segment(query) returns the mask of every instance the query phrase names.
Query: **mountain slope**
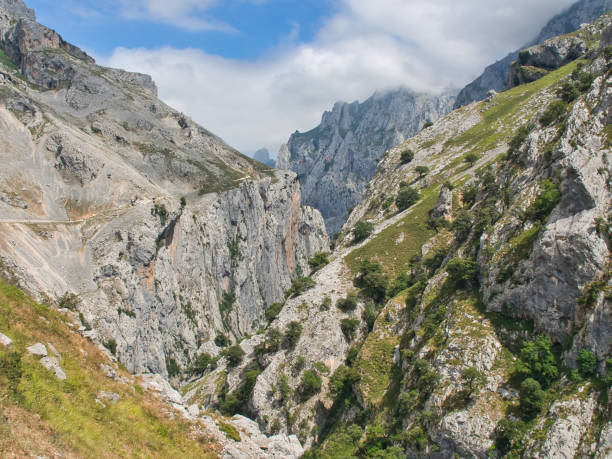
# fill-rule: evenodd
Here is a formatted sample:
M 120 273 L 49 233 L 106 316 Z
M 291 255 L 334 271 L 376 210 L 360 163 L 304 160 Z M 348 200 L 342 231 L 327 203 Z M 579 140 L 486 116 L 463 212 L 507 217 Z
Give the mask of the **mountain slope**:
M 452 94 L 433 96 L 415 93 L 405 88 L 385 93 L 377 93 L 363 103 L 337 103 L 332 111 L 324 113 L 320 125 L 307 133 L 294 133 L 279 153 L 277 168 L 294 170 L 300 177 L 303 189 L 302 202 L 317 209 L 323 214 L 329 234 L 334 234 L 340 230 L 352 208 L 361 200 L 366 185 L 375 173 L 377 160 L 385 151 L 418 132 L 428 121 L 434 121 L 449 111 L 454 101 Z
M 240 343 L 247 356 L 234 367 L 224 359 L 188 384 L 185 397 L 204 405 L 251 414 L 267 432 L 294 432 L 310 450 L 305 457 L 608 457 L 612 449 L 612 407 L 610 403 L 612 370 L 612 319 L 609 223 L 612 207 L 609 124 L 612 57 L 609 25 L 599 47 L 600 30 L 612 22 L 609 16 L 598 22 L 593 37 L 594 52 L 528 83 L 453 112 L 384 155 L 364 199 L 352 213 L 330 261 L 311 276 L 315 284 L 288 299 L 264 332 Z M 564 103 L 568 84 L 579 91 Z M 414 159 L 406 164 L 401 153 L 412 149 Z
M 30 14 L 17 18 L 10 11 L 27 11 L 22 2 L 6 2 L 13 10 L 0 10 L 0 58 L 0 140 L 4 167 L 0 174 L 0 257 L 4 274 L 13 278 L 30 293 L 58 298 L 67 293 L 78 294 L 84 334 L 108 346 L 130 371 L 177 375 L 203 349 L 218 354 L 215 338 L 222 335 L 231 341 L 256 330 L 268 306 L 282 298 L 292 279 L 308 268 L 307 259 L 328 246 L 321 214 L 300 204 L 300 187 L 294 174 L 274 171 L 232 149 L 214 135 L 159 100 L 151 77 L 97 66 L 90 57 L 65 41 L 55 32 L 35 22 Z
M 606 12 L 612 9 L 612 0 L 581 0 L 562 13 L 551 19 L 534 41 L 527 46 L 539 44 L 550 38 L 569 33 L 578 29 L 583 24 L 592 22 Z M 509 65 L 518 58 L 519 50 L 511 53 L 503 59 L 487 67 L 481 76 L 461 90 L 457 97 L 454 108 L 458 108 L 473 102 L 485 99 L 491 90 L 502 91 L 507 87 Z

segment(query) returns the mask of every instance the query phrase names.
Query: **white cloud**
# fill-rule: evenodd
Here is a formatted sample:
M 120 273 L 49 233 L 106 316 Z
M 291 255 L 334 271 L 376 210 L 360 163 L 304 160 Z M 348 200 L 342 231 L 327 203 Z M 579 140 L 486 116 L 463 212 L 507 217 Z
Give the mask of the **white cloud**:
M 250 152 L 264 146 L 275 152 L 295 129 L 306 131 L 320 122 L 321 113 L 338 100 L 363 100 L 376 90 L 404 86 L 424 91 L 438 91 L 451 85 L 462 86 L 482 71 L 485 66 L 533 38 L 550 17 L 571 4 L 573 0 L 474 0 L 338 0 L 338 12 L 327 20 L 312 43 L 298 44 L 290 36 L 272 53 L 256 61 L 238 61 L 211 55 L 200 50 L 163 48 L 154 50 L 136 49 L 117 49 L 105 64 L 151 74 L 159 86 L 162 99 L 181 110 L 240 150 Z M 212 5 L 212 1 L 181 0 L 165 6 L 165 0 L 140 0 L 137 4 L 160 17 L 183 17 L 199 7 Z

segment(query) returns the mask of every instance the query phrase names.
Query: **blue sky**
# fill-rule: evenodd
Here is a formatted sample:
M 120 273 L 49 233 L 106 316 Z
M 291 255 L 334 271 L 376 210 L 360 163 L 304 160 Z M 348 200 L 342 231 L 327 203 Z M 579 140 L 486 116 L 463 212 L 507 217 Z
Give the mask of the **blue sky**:
M 117 14 L 117 7 L 112 1 L 98 0 L 26 0 L 29 6 L 35 9 L 39 22 L 59 31 L 65 39 L 100 56 L 110 55 L 117 47 L 134 48 L 156 48 L 164 46 L 179 48 L 193 47 L 204 50 L 208 53 L 239 59 L 256 59 L 282 44 L 289 37 L 302 42 L 311 41 L 320 28 L 324 18 L 333 13 L 334 3 L 328 0 L 271 0 L 263 2 L 237 1 L 217 2 L 201 16 L 213 20 L 213 29 L 184 28 L 179 22 L 166 24 L 161 17 L 157 20 L 147 17 L 135 19 L 126 15 Z
M 66 39 L 92 54 L 100 64 L 150 74 L 158 85 L 160 98 L 224 139 L 231 145 L 248 154 L 266 146 L 274 156 L 293 131 L 307 131 L 319 123 L 324 110 L 330 109 L 336 101 L 364 100 L 375 92 L 404 87 L 418 91 L 437 92 L 453 87 L 460 88 L 482 72 L 484 67 L 531 40 L 550 18 L 572 4 L 573 0 L 189 0 L 24 0 L 36 10 L 39 22 L 55 29 Z

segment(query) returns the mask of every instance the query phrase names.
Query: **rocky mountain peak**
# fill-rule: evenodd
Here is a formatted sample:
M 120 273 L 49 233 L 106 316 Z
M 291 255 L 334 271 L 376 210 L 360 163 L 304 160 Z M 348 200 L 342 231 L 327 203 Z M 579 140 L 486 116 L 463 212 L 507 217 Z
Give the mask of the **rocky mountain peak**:
M 26 4 L 21 0 L 0 0 L 0 9 L 7 13 L 14 18 L 21 19 L 27 19 L 35 22 L 36 18 L 35 13 L 33 9 L 28 8 Z

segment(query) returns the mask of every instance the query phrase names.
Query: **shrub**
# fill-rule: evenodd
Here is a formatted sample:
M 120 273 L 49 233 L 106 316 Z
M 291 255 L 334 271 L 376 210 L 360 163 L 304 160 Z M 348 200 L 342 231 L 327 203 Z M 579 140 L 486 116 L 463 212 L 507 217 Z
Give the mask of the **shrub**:
M 399 274 L 397 278 L 392 282 L 388 289 L 388 296 L 392 298 L 396 296 L 413 285 L 414 285 L 414 279 L 406 272 L 404 272 Z
M 240 434 L 238 430 L 232 425 L 228 423 L 226 423 L 222 421 L 217 421 L 217 425 L 221 431 L 225 433 L 227 437 L 228 438 L 237 442 L 240 442 L 241 440 Z
M 229 340 L 227 336 L 223 334 L 219 334 L 215 337 L 214 341 L 216 346 L 221 347 L 227 347 L 229 344 Z
M 438 248 L 429 254 L 423 261 L 423 265 L 431 272 L 435 272 L 442 264 L 447 255 L 447 251 L 442 248 Z
M 359 351 L 358 347 L 352 346 L 348 351 L 346 361 L 347 366 L 352 366 L 358 357 Z
M 544 406 L 546 401 L 546 393 L 543 391 L 539 382 L 532 378 L 528 378 L 523 381 L 520 387 L 520 406 L 522 411 L 527 419 L 531 419 L 539 414 Z
M 367 303 L 364 310 L 363 315 L 363 319 L 366 324 L 368 328 L 368 332 L 371 332 L 373 329 L 376 321 L 377 315 L 377 311 L 372 303 Z
M 332 302 L 331 298 L 326 296 L 323 300 L 322 305 L 321 303 L 320 310 L 323 311 L 327 311 L 331 308 Z
M 280 350 L 281 344 L 283 337 L 282 333 L 276 328 L 270 328 L 266 334 L 264 342 L 258 347 L 259 353 L 271 353 L 276 352 Z
M 219 305 L 219 309 L 222 314 L 226 314 L 232 311 L 236 298 L 235 293 L 232 291 L 228 292 L 223 292 L 221 301 Z
M 542 191 L 527 210 L 525 215 L 532 220 L 538 220 L 544 223 L 561 199 L 561 194 L 559 186 L 547 180 L 543 180 L 540 185 L 542 189 Z
M 456 237 L 459 242 L 465 241 L 468 237 L 472 229 L 472 220 L 471 213 L 466 210 L 462 210 L 457 216 L 453 222 L 451 229 L 455 232 Z
M 546 335 L 540 335 L 533 341 L 528 341 L 523 344 L 520 353 L 520 357 L 516 363 L 516 371 L 523 376 L 537 380 L 540 384 L 546 388 L 550 386 L 554 380 L 558 379 L 559 373 L 555 358 L 551 350 L 552 344 L 550 338 Z
M 166 367 L 168 374 L 169 377 L 172 378 L 179 375 L 181 371 L 181 370 L 178 364 L 174 358 L 166 356 Z
M 154 204 L 153 210 L 152 208 L 151 210 L 151 214 L 159 217 L 161 226 L 165 225 L 169 214 L 164 204 L 163 203 L 161 204 Z
M 532 126 L 528 125 L 522 125 L 518 130 L 514 137 L 511 140 L 509 144 L 508 158 L 515 161 L 518 154 L 519 149 L 523 143 L 527 140 L 532 129 Z
M 424 125 L 423 129 L 426 129 L 433 126 L 434 124 L 433 122 L 429 121 L 427 121 Z
M 409 187 L 402 187 L 399 192 L 396 198 L 396 204 L 399 210 L 402 211 L 407 209 L 416 203 L 420 198 L 420 194 L 415 188 Z
M 377 302 L 383 302 L 386 297 L 389 281 L 387 276 L 381 272 L 373 272 L 367 274 L 361 278 L 359 283 L 362 289 L 363 294 Z
M 422 178 L 426 176 L 430 171 L 429 167 L 425 166 L 417 166 L 415 169 L 415 170 L 419 175 L 420 178 Z
M 347 340 L 351 341 L 360 323 L 360 321 L 356 319 L 350 319 L 346 318 L 341 320 L 341 329 Z
M 116 355 L 117 349 L 117 343 L 115 339 L 112 338 L 102 343 L 105 348 L 113 355 Z
M 311 370 L 306 370 L 302 375 L 300 385 L 300 394 L 303 402 L 320 391 L 322 384 L 321 378 L 317 375 L 315 371 Z
M 352 389 L 352 385 L 360 380 L 360 374 L 354 369 L 341 364 L 336 370 L 330 379 L 329 386 L 331 397 L 337 398 L 343 395 L 350 393 Z
M 590 377 L 595 375 L 596 367 L 596 359 L 595 355 L 592 350 L 583 349 L 579 354 L 577 361 L 579 365 L 581 375 L 586 378 Z
M 288 401 L 290 399 L 292 390 L 288 382 L 288 378 L 286 374 L 282 374 L 280 378 L 279 389 L 279 394 L 282 402 Z
M 234 367 L 240 364 L 243 360 L 245 353 L 240 345 L 236 344 L 228 349 L 226 355 L 228 362 L 229 367 Z
M 414 152 L 411 150 L 410 149 L 403 151 L 401 154 L 401 163 L 404 164 L 410 163 L 414 158 Z
M 469 153 L 465 156 L 464 161 L 466 162 L 471 166 L 473 166 L 479 159 L 479 155 L 478 155 L 475 153 Z
M 66 292 L 66 293 L 57 299 L 57 305 L 58 309 L 67 309 L 73 311 L 77 310 L 80 303 L 80 300 L 78 296 L 70 292 Z
M 495 431 L 495 444 L 496 450 L 504 456 L 513 449 L 519 447 L 526 428 L 525 423 L 520 420 L 515 420 L 503 419 L 497 424 Z
M 346 313 L 354 311 L 356 309 L 358 302 L 358 297 L 354 292 L 350 292 L 345 299 L 339 299 L 336 305 L 339 309 Z
M 409 392 L 405 392 L 401 393 L 398 399 L 397 409 L 400 416 L 405 417 L 411 414 L 417 408 L 419 401 L 419 394 L 417 390 L 412 390 Z
M 468 207 L 472 207 L 475 202 L 478 195 L 479 190 L 477 184 L 467 184 L 462 190 L 462 198 L 464 205 Z
M 370 237 L 374 230 L 374 225 L 369 222 L 359 221 L 355 226 L 352 231 L 353 237 L 353 243 L 358 243 L 363 241 Z
M 565 115 L 568 109 L 568 103 L 562 100 L 558 100 L 551 103 L 544 113 L 540 116 L 540 123 L 544 126 L 548 126 L 554 122 L 558 121 L 562 117 Z
M 573 83 L 567 80 L 560 89 L 559 94 L 563 101 L 568 103 L 572 102 L 578 98 L 580 94 L 579 91 Z
M 284 303 L 280 303 L 278 302 L 270 305 L 268 309 L 265 313 L 265 316 L 269 323 L 270 322 L 274 321 L 278 316 L 282 310 L 284 306 Z
M 201 375 L 205 373 L 209 369 L 215 369 L 217 365 L 217 359 L 209 354 L 207 353 L 202 353 L 194 360 L 190 368 L 189 372 L 193 375 Z
M 464 287 L 477 281 L 478 275 L 478 268 L 476 262 L 471 258 L 455 258 L 447 263 L 447 269 L 449 276 L 449 281 L 457 287 Z
M 481 371 L 474 367 L 470 367 L 462 371 L 462 380 L 467 392 L 468 397 L 478 393 L 482 387 L 486 385 L 487 381 L 487 377 L 485 373 Z
M 330 263 L 329 258 L 330 252 L 319 252 L 312 258 L 308 262 L 310 267 L 313 272 L 315 272 L 319 270 Z
M 302 327 L 297 321 L 293 321 L 288 324 L 288 326 L 284 336 L 284 343 L 287 348 L 292 349 L 296 346 L 300 338 L 302 331 Z
M 309 289 L 315 286 L 316 282 L 312 278 L 308 277 L 302 277 L 293 281 L 292 285 L 286 293 L 286 297 L 289 298 L 300 295 Z

